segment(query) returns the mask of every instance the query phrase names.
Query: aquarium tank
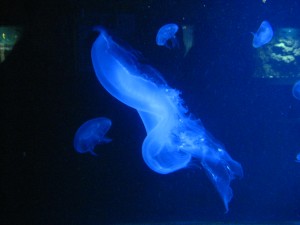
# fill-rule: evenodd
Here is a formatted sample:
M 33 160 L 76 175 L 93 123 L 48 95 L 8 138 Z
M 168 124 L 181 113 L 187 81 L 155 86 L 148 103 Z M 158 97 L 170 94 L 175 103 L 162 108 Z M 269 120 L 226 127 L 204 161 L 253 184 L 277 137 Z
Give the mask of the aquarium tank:
M 3 0 L 0 9 L 0 49 L 1 121 L 0 172 L 0 225 L 37 225 L 136 225 L 277 224 L 300 224 L 300 3 L 295 0 L 287 0 L 283 3 L 269 0 L 242 1 L 206 0 L 65 0 L 39 1 Z

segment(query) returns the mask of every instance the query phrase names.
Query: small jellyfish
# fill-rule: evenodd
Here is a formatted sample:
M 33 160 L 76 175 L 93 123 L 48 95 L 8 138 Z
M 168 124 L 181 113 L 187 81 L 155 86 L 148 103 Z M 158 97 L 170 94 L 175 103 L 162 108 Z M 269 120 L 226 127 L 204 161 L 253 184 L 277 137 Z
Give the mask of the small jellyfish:
M 298 100 L 300 100 L 300 80 L 298 81 L 294 84 L 294 85 L 292 89 L 292 93 L 294 97 Z
M 296 162 L 300 163 L 300 153 L 298 153 L 296 157 L 295 163 Z
M 257 32 L 256 33 L 252 33 L 254 37 L 253 40 L 253 44 L 252 44 L 254 48 L 258 48 L 266 44 L 271 41 L 271 40 L 273 36 L 273 31 L 271 26 L 268 21 L 263 21 L 260 26 Z
M 95 155 L 94 150 L 95 146 L 99 144 L 112 142 L 110 138 L 105 137 L 105 135 L 110 128 L 111 126 L 111 120 L 107 118 L 103 117 L 93 119 L 89 120 L 80 126 L 79 128 L 76 132 L 74 139 L 74 147 L 78 153 L 85 153 L 89 152 L 93 155 Z
M 173 48 L 178 46 L 178 42 L 176 38 L 176 34 L 178 30 L 178 25 L 174 24 L 167 24 L 163 26 L 162 26 L 159 30 L 156 37 L 156 41 L 157 45 L 162 46 L 164 46 L 168 48 Z

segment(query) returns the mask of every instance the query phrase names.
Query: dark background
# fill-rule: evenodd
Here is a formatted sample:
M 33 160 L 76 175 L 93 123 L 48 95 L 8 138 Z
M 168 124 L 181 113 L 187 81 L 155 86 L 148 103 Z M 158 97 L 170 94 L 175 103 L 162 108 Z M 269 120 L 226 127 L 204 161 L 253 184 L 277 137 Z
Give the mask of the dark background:
M 156 1 L 152 0 L 74 1 L 25 1 L 1 1 L 0 14 L 0 25 L 17 25 L 23 27 L 23 36 L 0 67 L 1 128 L 0 151 L 0 224 L 44 224 L 109 224 L 131 222 L 193 221 L 283 221 L 300 220 L 300 165 L 293 161 L 300 150 L 300 102 L 294 99 L 291 93 L 292 84 L 272 85 L 266 80 L 253 78 L 255 67 L 255 51 L 252 47 L 251 31 L 256 31 L 261 21 L 267 19 L 275 29 L 282 27 L 300 27 L 299 11 L 300 7 L 298 1 L 287 0 L 281 3 L 254 1 L 198 1 L 170 0 Z M 117 101 L 102 88 L 95 77 L 90 59 L 90 48 L 97 35 L 91 30 L 94 25 L 102 25 L 117 37 L 143 53 L 151 65 L 160 70 L 170 86 L 182 91 L 182 96 L 191 112 L 202 121 L 206 129 L 225 146 L 229 154 L 244 167 L 244 179 L 232 181 L 234 196 L 229 206 L 231 210 L 226 215 L 221 199 L 201 168 L 190 168 L 167 175 L 156 174 L 147 167 L 141 156 L 141 146 L 146 133 L 136 111 Z M 96 148 L 97 156 L 79 154 L 73 150 L 73 137 L 78 127 L 85 121 L 98 116 L 107 116 L 114 122 L 108 136 L 114 139 L 112 143 Z M 179 49 L 169 49 L 156 46 L 155 37 L 158 27 L 171 22 L 181 25 L 190 24 L 194 26 L 195 41 L 190 53 L 184 58 L 182 43 Z M 178 40 L 183 37 L 179 31 Z

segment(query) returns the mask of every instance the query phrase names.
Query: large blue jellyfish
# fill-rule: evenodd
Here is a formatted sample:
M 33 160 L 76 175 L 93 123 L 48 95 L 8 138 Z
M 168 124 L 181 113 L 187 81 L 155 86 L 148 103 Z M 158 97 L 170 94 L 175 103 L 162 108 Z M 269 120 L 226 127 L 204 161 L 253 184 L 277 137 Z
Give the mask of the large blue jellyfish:
M 173 48 L 178 46 L 178 42 L 176 38 L 176 34 L 178 30 L 178 25 L 174 24 L 167 24 L 163 26 L 162 26 L 159 30 L 156 37 L 156 41 L 157 45 L 162 46 L 164 46 L 168 48 Z
M 193 158 L 193 164 L 197 162 L 202 165 L 210 179 L 218 191 L 223 200 L 227 212 L 228 210 L 228 205 L 233 195 L 230 182 L 237 177 L 242 177 L 243 173 L 241 165 L 232 159 L 222 146 L 213 139 L 207 133 L 200 121 L 192 118 L 185 107 L 179 91 L 168 86 L 158 71 L 148 65 L 140 64 L 137 57 L 112 40 L 104 29 L 99 29 L 100 34 L 93 45 L 91 53 L 94 69 L 98 79 L 103 87 L 114 97 L 123 103 L 137 110 L 145 127 L 147 134 L 142 146 L 142 151 L 143 159 L 150 168 L 156 172 L 162 174 L 167 174 L 190 166 Z
M 95 146 L 99 144 L 111 142 L 110 138 L 105 137 L 105 135 L 110 128 L 111 126 L 111 120 L 107 118 L 103 117 L 93 119 L 89 120 L 80 126 L 76 132 L 74 139 L 74 147 L 78 153 L 85 153 L 89 152 L 93 155 L 97 155 L 94 152 L 94 150 Z
M 263 21 L 260 26 L 257 32 L 256 33 L 252 33 L 254 37 L 253 40 L 253 46 L 254 48 L 258 48 L 266 44 L 271 41 L 271 40 L 273 36 L 273 31 L 271 26 L 268 21 Z
M 292 92 L 293 96 L 298 100 L 300 100 L 300 81 L 298 81 L 293 85 Z

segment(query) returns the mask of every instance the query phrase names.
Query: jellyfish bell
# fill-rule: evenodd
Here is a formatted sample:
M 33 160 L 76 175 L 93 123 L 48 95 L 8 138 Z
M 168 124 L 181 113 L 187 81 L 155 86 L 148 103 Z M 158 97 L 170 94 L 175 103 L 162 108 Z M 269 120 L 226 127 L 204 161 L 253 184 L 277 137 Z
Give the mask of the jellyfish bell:
M 176 36 L 176 34 L 179 28 L 177 24 L 170 23 L 172 24 L 167 24 L 161 27 L 158 32 L 156 38 L 156 42 L 158 46 L 164 46 L 170 49 L 173 48 L 178 47 L 178 42 Z
M 253 42 L 252 44 L 254 48 L 258 48 L 270 42 L 273 36 L 273 31 L 271 26 L 268 21 L 263 21 L 260 26 L 256 33 L 252 33 L 254 37 L 253 38 Z
M 298 81 L 294 84 L 292 89 L 292 93 L 295 99 L 296 98 L 298 100 L 300 100 L 300 80 Z
M 300 163 L 300 154 L 299 152 L 296 156 L 296 158 L 295 162 Z
M 98 117 L 100 118 L 95 118 L 87 121 L 80 126 L 76 132 L 76 133 L 74 137 L 74 147 L 78 153 L 90 153 L 93 155 L 97 155 L 94 151 L 95 146 L 100 144 L 107 143 L 111 142 L 111 139 L 105 136 L 111 126 L 111 120 L 107 118 L 103 117 Z

